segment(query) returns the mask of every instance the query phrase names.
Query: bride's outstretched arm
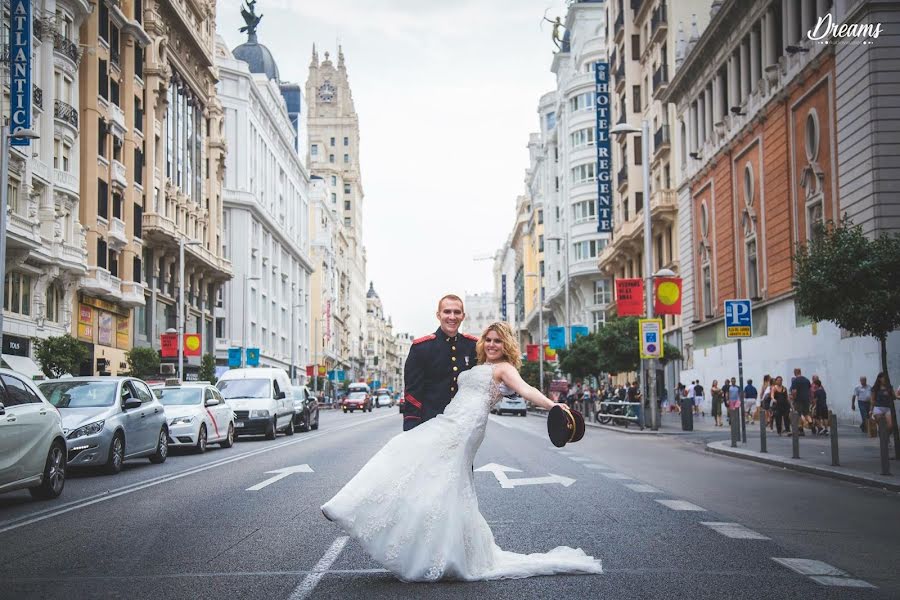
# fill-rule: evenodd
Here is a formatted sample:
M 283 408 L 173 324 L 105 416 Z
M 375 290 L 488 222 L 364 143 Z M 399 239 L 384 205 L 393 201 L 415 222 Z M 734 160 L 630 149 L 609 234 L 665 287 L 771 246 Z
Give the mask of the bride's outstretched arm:
M 517 370 L 510 363 L 502 363 L 495 367 L 495 373 L 503 383 L 516 392 L 525 399 L 535 405 L 548 409 L 554 406 L 556 403 L 549 399 L 538 390 L 523 380 Z

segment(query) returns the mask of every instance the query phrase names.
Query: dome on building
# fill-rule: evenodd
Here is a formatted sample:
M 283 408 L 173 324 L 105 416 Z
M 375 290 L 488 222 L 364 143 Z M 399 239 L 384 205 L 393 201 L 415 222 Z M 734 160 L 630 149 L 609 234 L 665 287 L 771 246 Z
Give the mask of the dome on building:
M 246 24 L 240 31 L 248 33 L 248 41 L 240 45 L 233 50 L 233 56 L 237 59 L 247 63 L 251 72 L 265 74 L 271 80 L 280 81 L 278 67 L 269 49 L 257 41 L 257 27 L 263 15 L 256 15 L 255 10 L 256 0 L 249 0 L 246 7 L 241 6 L 241 12 Z
M 366 297 L 369 298 L 379 298 L 379 297 L 375 291 L 373 282 L 370 282 L 370 287 L 367 293 Z

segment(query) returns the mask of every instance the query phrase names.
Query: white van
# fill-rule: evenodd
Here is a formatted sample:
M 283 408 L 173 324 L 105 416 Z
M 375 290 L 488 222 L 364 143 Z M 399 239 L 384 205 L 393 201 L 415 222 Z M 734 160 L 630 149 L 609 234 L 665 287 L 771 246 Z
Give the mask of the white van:
M 265 435 L 267 439 L 274 439 L 279 431 L 283 431 L 288 435 L 293 435 L 293 406 L 290 381 L 285 370 L 274 368 L 239 368 L 226 371 L 217 382 L 216 386 L 235 414 L 235 437 L 242 435 Z

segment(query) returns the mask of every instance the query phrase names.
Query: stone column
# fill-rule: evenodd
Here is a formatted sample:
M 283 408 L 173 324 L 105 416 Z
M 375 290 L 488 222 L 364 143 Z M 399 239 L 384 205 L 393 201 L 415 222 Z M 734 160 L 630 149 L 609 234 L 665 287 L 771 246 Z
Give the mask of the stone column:
M 760 41 L 760 31 L 754 28 L 750 31 L 750 90 L 753 92 L 757 91 L 761 77 Z

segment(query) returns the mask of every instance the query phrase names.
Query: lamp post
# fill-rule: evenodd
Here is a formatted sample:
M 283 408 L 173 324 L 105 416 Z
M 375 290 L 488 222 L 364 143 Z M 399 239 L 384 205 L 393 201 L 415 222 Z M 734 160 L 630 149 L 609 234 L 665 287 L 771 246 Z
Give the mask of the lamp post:
M 186 241 L 185 237 L 181 237 L 179 241 L 179 292 L 178 317 L 178 374 L 179 380 L 184 381 L 184 371 L 183 373 L 184 361 L 183 348 L 185 327 L 184 290 L 184 280 L 185 246 L 199 245 L 203 242 L 196 240 Z
M 556 236 L 547 238 L 548 241 L 552 241 L 563 242 L 564 248 L 564 264 L 565 282 L 564 293 L 565 315 L 565 331 L 564 342 L 567 349 L 570 343 L 570 330 L 571 328 L 569 294 L 569 259 L 568 254 L 569 250 L 568 233 L 566 230 L 562 237 Z
M 296 384 L 296 373 L 295 358 L 296 342 L 294 334 L 294 323 L 295 325 L 294 309 L 303 307 L 305 303 L 301 302 L 300 304 L 291 304 L 291 323 L 290 342 L 291 346 L 290 363 L 290 378 L 292 384 Z
M 631 134 L 639 134 L 642 139 L 643 212 L 643 223 L 644 237 L 643 241 L 645 289 L 647 319 L 653 318 L 653 288 L 652 246 L 651 242 L 652 230 L 650 198 L 649 121 L 643 118 L 640 129 L 626 123 L 621 123 L 611 128 L 609 133 L 619 136 L 625 136 Z M 656 375 L 654 358 L 646 361 L 648 390 L 647 397 L 650 404 L 651 426 L 652 430 L 658 430 L 658 410 L 656 400 Z
M 250 317 L 248 307 L 249 302 L 248 297 L 248 281 L 258 281 L 262 278 L 258 276 L 248 276 L 245 272 L 243 279 L 243 310 L 242 327 L 241 350 L 241 367 L 245 366 L 245 360 L 247 340 L 246 332 L 247 322 Z
M 538 338 L 539 346 L 539 391 L 543 394 L 544 361 L 543 326 L 543 294 L 542 277 L 536 273 L 527 273 L 524 277 L 534 277 L 538 279 L 538 300 L 539 334 Z
M 6 243 L 7 221 L 9 162 L 10 139 L 38 139 L 38 134 L 30 129 L 24 129 L 11 133 L 8 125 L 4 124 L 0 130 L 0 281 L 5 283 L 6 267 L 5 263 L 6 257 Z M 0 307 L 0 343 L 2 343 L 3 333 L 3 311 Z

